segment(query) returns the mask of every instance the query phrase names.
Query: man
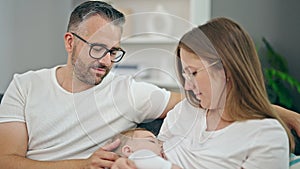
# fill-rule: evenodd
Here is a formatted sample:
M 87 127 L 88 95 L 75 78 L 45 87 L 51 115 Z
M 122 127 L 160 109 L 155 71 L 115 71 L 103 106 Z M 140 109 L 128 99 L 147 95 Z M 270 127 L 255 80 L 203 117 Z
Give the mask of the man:
M 98 149 L 112 136 L 126 129 L 134 127 L 139 123 L 147 119 L 163 118 L 166 114 L 180 98 L 180 94 L 175 94 L 146 83 L 134 81 L 132 78 L 115 76 L 109 72 L 114 62 L 120 61 L 125 53 L 120 47 L 120 42 L 122 27 L 124 20 L 124 15 L 104 2 L 90 1 L 80 5 L 71 14 L 67 32 L 64 37 L 66 50 L 68 54 L 67 64 L 50 69 L 45 69 L 37 71 L 31 71 L 21 75 L 15 75 L 2 101 L 0 109 L 0 149 L 0 167 L 13 169 L 22 168 L 30 169 L 35 168 L 69 168 L 100 168 L 111 167 L 113 161 L 117 158 L 116 154 L 107 151 L 115 146 Z
M 152 85 L 135 81 L 129 77 L 119 77 L 109 72 L 113 63 L 121 60 L 125 52 L 121 49 L 119 44 L 124 20 L 124 15 L 104 2 L 90 1 L 79 5 L 71 14 L 67 32 L 64 37 L 66 50 L 68 54 L 68 60 L 66 65 L 58 66 L 51 69 L 44 69 L 37 71 L 32 71 L 19 75 L 15 75 L 7 90 L 0 106 L 0 169 L 4 168 L 15 169 L 24 168 L 29 169 L 38 168 L 49 169 L 106 168 L 110 168 L 112 164 L 118 157 L 115 153 L 108 151 L 118 146 L 118 142 L 102 147 L 106 141 L 115 134 L 132 127 L 146 119 L 163 118 L 166 114 L 180 99 L 180 94 L 171 93 Z M 286 119 L 298 119 L 290 112 Z M 292 121 L 292 125 L 296 126 L 296 122 Z

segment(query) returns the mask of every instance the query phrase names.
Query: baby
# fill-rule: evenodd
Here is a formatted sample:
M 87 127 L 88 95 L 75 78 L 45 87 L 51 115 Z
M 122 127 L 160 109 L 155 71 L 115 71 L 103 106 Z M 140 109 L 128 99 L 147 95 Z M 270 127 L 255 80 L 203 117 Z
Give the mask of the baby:
M 134 129 L 130 129 L 120 133 L 113 138 L 113 140 L 120 139 L 121 143 L 118 148 L 113 151 L 118 154 L 122 157 L 126 157 L 134 161 L 138 169 L 179 169 L 179 167 L 166 160 L 163 152 L 162 143 L 157 139 L 153 133 L 145 129 L 141 128 L 136 128 Z

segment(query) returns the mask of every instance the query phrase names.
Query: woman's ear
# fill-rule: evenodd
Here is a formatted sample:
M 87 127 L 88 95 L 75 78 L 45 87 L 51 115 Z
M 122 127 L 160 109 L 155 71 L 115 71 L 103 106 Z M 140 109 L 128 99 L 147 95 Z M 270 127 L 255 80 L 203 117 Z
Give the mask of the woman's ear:
M 124 145 L 121 150 L 123 155 L 126 157 L 129 157 L 133 152 L 133 151 L 132 147 L 128 145 Z
M 73 48 L 74 40 L 73 35 L 69 32 L 67 32 L 66 34 L 65 32 L 64 39 L 65 48 L 68 53 L 72 52 Z

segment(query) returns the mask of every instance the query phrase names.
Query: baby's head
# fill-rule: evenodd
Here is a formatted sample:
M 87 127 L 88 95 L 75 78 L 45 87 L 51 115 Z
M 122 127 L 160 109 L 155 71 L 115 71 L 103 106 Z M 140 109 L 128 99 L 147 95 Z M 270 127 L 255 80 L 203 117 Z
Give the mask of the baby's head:
M 116 149 L 115 150 L 116 153 L 124 157 L 128 157 L 129 156 L 134 152 L 138 150 L 145 149 L 153 151 L 156 155 L 162 156 L 162 145 L 152 132 L 142 128 L 137 128 L 133 129 L 130 129 L 122 132 L 114 137 L 113 140 L 119 139 L 122 141 L 121 142 L 120 146 Z

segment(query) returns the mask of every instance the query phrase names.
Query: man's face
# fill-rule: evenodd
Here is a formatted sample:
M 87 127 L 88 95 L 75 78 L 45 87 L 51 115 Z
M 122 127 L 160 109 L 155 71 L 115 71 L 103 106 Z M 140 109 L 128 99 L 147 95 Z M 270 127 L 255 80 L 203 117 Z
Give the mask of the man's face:
M 156 154 L 160 156 L 162 156 L 162 145 L 159 141 L 155 136 L 154 134 L 148 131 L 140 130 L 138 130 L 134 132 L 133 138 L 130 144 L 132 148 L 133 153 L 134 152 L 141 149 L 145 149 L 153 151 Z
M 74 36 L 75 41 L 71 57 L 72 57 L 72 66 L 73 64 L 75 78 L 87 85 L 98 85 L 109 72 L 112 67 L 111 57 L 109 51 L 102 59 L 96 59 L 91 57 L 89 51 L 90 53 L 90 45 L 89 45 L 78 38 Z M 81 23 L 78 30 L 74 32 L 88 42 L 91 43 L 103 44 L 108 49 L 114 48 L 118 48 L 120 43 L 121 33 L 121 29 L 97 15 L 96 15 L 89 18 Z

